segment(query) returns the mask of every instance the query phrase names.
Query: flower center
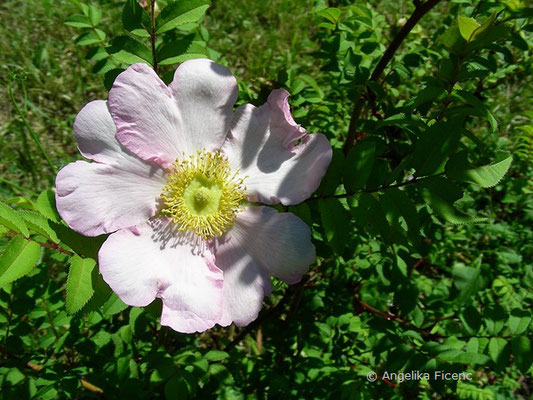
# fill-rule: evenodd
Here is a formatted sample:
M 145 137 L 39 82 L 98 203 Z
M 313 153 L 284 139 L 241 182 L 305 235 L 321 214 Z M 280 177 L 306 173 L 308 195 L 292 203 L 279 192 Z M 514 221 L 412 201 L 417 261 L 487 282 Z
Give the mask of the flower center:
M 180 231 L 190 231 L 204 239 L 209 239 L 215 236 L 223 234 L 232 225 L 241 206 L 246 197 L 246 193 L 242 178 L 237 178 L 236 173 L 232 173 L 231 169 L 225 156 L 218 152 L 211 153 L 204 150 L 190 156 L 188 160 L 180 161 L 176 160 L 170 171 L 167 183 L 163 189 L 162 197 L 163 203 L 162 213 L 171 218 Z

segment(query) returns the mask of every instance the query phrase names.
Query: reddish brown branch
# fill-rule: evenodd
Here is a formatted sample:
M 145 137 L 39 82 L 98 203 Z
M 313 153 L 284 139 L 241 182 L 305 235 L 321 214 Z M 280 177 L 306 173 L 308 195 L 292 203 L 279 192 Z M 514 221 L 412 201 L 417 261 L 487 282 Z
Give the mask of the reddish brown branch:
M 442 0 L 429 0 L 421 4 L 417 3 L 414 11 L 393 39 L 383 54 L 380 60 L 376 66 L 369 80 L 377 83 L 385 69 L 404 40 L 421 19 L 425 15 Z M 344 144 L 344 149 L 345 155 L 352 148 L 355 142 L 356 130 L 360 115 L 362 111 L 365 101 L 364 93 L 366 86 L 359 91 L 352 111 L 347 138 Z
M 377 378 L 386 384 L 390 387 L 394 388 L 398 385 L 388 380 L 377 374 L 376 373 Z
M 59 252 L 66 254 L 70 256 L 74 256 L 72 255 L 76 254 L 63 248 L 58 244 L 54 243 L 44 243 L 36 241 L 33 241 L 38 244 L 42 247 L 53 249 Z M 9 232 L 5 234 L 6 236 L 11 237 L 17 236 L 17 234 L 10 232 Z M 31 239 L 24 237 L 25 240 L 30 241 L 31 241 Z
M 73 257 L 74 253 L 65 249 L 64 249 L 57 244 L 53 243 L 47 243 L 35 242 L 38 243 L 41 247 L 53 249 L 64 254 L 66 254 Z
M 407 328 L 418 332 L 422 335 L 430 339 L 434 340 L 443 338 L 443 336 L 434 334 L 431 333 L 430 329 L 421 329 L 407 321 L 394 314 L 382 311 L 372 306 L 360 299 L 357 293 L 354 296 L 358 306 L 363 310 L 379 316 L 389 321 L 394 321 Z M 447 319 L 447 317 L 442 319 Z

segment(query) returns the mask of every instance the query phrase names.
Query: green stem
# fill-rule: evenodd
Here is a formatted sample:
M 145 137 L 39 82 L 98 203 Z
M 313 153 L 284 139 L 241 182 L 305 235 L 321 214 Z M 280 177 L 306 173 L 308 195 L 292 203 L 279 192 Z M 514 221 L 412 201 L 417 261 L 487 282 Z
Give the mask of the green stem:
M 34 141 L 50 167 L 54 173 L 57 173 L 57 169 L 46 152 L 41 143 L 38 136 L 35 132 L 31 127 L 28 122 L 18 105 L 13 95 L 11 82 L 8 86 L 8 94 L 11 101 L 17 113 L 28 130 L 31 136 Z
M 25 192 L 26 192 L 33 195 L 37 195 L 37 193 L 33 191 L 32 190 L 19 185 L 16 183 L 6 179 L 0 176 L 0 182 L 4 183 L 13 187 L 20 191 Z

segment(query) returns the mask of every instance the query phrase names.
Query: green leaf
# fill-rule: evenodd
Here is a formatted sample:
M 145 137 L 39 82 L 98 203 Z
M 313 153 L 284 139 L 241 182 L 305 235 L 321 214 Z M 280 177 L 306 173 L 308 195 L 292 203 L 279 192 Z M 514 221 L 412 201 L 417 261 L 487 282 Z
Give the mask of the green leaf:
M 103 49 L 104 53 L 105 53 L 105 57 L 94 64 L 92 71 L 95 74 L 105 74 L 112 70 L 116 68 L 117 64 L 119 64 L 120 63 L 109 55 L 106 49 Z
M 206 54 L 200 53 L 186 53 L 179 56 L 173 57 L 168 58 L 158 64 L 161 65 L 171 65 L 181 63 L 188 60 L 195 59 L 204 58 L 208 58 Z
M 96 264 L 95 260 L 88 258 L 84 259 L 76 255 L 72 256 L 66 287 L 66 310 L 71 314 L 78 312 L 90 299 L 94 292 L 92 285 L 92 271 Z
M 408 281 L 398 284 L 394 289 L 394 304 L 398 306 L 403 313 L 407 314 L 413 310 L 416 306 L 419 295 L 419 291 L 415 285 Z M 401 273 L 404 279 L 407 277 L 407 266 L 403 260 L 396 256 L 396 264 L 402 264 L 403 262 L 403 266 L 397 266 Z
M 119 36 L 110 41 L 110 46 L 106 48 L 107 52 L 115 59 L 118 61 L 129 65 L 140 62 L 145 62 L 152 66 L 152 55 L 150 50 L 142 43 L 128 36 Z
M 462 120 L 456 119 L 457 120 L 443 121 L 434 124 L 422 133 L 420 139 L 416 142 L 414 152 L 406 159 L 407 167 L 414 168 L 416 172 L 415 176 L 419 177 L 432 174 L 436 172 L 440 172 L 448 158 L 456 149 L 459 143 L 461 136 L 465 131 L 462 127 Z
M 498 0 L 499 2 L 511 10 L 514 11 L 525 7 L 524 2 L 520 0 Z
M 37 200 L 36 205 L 37 209 L 42 215 L 51 220 L 57 222 L 61 221 L 61 217 L 57 211 L 55 200 L 55 193 L 52 189 L 48 189 L 40 193 Z
M 189 41 L 190 36 L 183 39 L 184 43 L 178 41 L 168 43 L 161 48 L 161 52 L 162 60 L 158 63 L 161 65 L 168 65 L 180 63 L 189 59 L 206 58 L 209 51 L 204 42 L 200 41 L 192 41 L 183 54 L 177 55 Z
M 419 92 L 414 100 L 413 107 L 417 107 L 423 104 L 437 100 L 441 100 L 445 97 L 446 93 L 447 93 L 445 89 L 441 87 L 427 86 Z
M 476 112 L 471 112 L 470 114 L 479 116 L 488 120 L 494 133 L 498 128 L 498 122 L 492 114 L 488 107 L 480 100 L 470 92 L 462 90 L 458 90 L 453 92 L 452 97 L 461 100 L 468 105 L 467 110 L 469 109 Z
M 3 202 L 0 202 L 0 224 L 1 224 L 14 231 L 21 234 L 25 237 L 29 237 L 29 232 L 27 227 L 22 218 L 18 215 L 16 211 Z
M 138 322 L 141 321 L 139 318 L 144 312 L 143 308 L 136 307 L 132 307 L 130 310 L 129 315 L 129 326 L 132 333 L 134 334 L 139 331 L 139 326 Z
M 102 307 L 102 312 L 107 315 L 113 315 L 118 313 L 124 310 L 128 307 L 128 305 L 124 303 L 113 293 L 110 298 L 106 301 Z
M 450 158 L 446 165 L 446 173 L 449 178 L 460 181 L 473 183 L 486 188 L 496 186 L 507 172 L 513 160 L 512 155 L 496 163 L 478 167 L 472 166 L 468 161 L 466 152 L 460 152 Z
M 49 222 L 52 229 L 56 232 L 57 236 L 63 244 L 67 246 L 79 255 L 97 260 L 97 255 L 100 247 L 107 237 L 107 235 L 102 235 L 95 237 L 86 237 L 74 231 L 62 223 L 51 222 Z
M 327 241 L 335 253 L 342 254 L 346 246 L 350 230 L 349 219 L 347 212 L 339 199 L 331 198 L 319 200 L 319 209 L 322 223 L 326 236 Z
M 415 326 L 421 328 L 424 322 L 424 314 L 420 308 L 421 307 L 415 306 L 415 307 L 412 312 L 411 310 L 410 316 Z
M 171 377 L 166 383 L 164 387 L 165 399 L 167 400 L 184 399 L 189 398 L 189 389 L 186 380 L 180 375 L 176 374 Z
M 453 25 L 440 37 L 440 41 L 454 53 L 458 54 L 462 52 L 466 44 L 466 40 L 463 38 L 458 26 L 457 25 Z
M 91 5 L 89 5 L 89 16 L 91 23 L 93 27 L 97 26 L 100 21 L 102 14 L 100 9 L 95 6 Z
M 105 39 L 106 36 L 104 32 L 98 29 L 97 28 L 94 32 L 92 31 L 84 33 L 77 37 L 75 41 L 75 44 L 81 46 L 86 46 L 99 43 L 103 43 Z
M 341 14 L 341 10 L 337 8 L 331 7 L 324 9 L 317 12 L 317 15 L 321 16 L 325 18 L 334 24 L 337 24 L 337 22 Z
M 352 47 L 348 48 L 348 49 L 344 58 L 344 65 L 343 70 L 344 74 L 347 79 L 351 79 L 351 77 L 355 76 L 357 68 L 361 63 L 362 59 L 361 55 L 355 53 Z M 336 28 L 333 25 L 331 29 Z
M 104 85 L 107 90 L 110 90 L 116 78 L 120 73 L 124 71 L 124 69 L 122 68 L 114 68 L 105 72 L 104 79 Z
M 459 29 L 461 35 L 466 41 L 470 41 L 474 33 L 481 25 L 474 20 L 476 19 L 460 16 L 459 16 L 457 20 Z
M 85 311 L 90 311 L 99 310 L 106 302 L 110 297 L 112 293 L 111 289 L 103 279 L 97 267 L 92 270 L 92 285 L 94 293 L 90 300 L 85 307 Z
M 127 31 L 131 32 L 137 29 L 144 29 L 142 22 L 142 18 L 144 10 L 139 4 L 137 0 L 127 0 L 124 5 L 122 12 L 122 22 L 123 26 Z
M 64 23 L 65 25 L 70 26 L 77 28 L 90 28 L 92 27 L 90 19 L 87 16 L 83 15 L 73 15 L 65 20 Z
M 524 374 L 529 370 L 533 362 L 533 348 L 530 339 L 524 336 L 519 336 L 511 339 L 511 345 L 516 365 L 520 371 Z
M 354 146 L 349 153 L 346 159 L 343 180 L 345 188 L 349 191 L 357 191 L 365 187 L 374 165 L 376 149 L 376 142 L 372 141 L 362 141 Z
M 513 26 L 507 24 L 489 25 L 485 26 L 485 24 L 475 32 L 473 39 L 466 48 L 467 52 L 470 52 L 479 49 L 485 48 L 491 45 L 492 43 L 506 39 L 513 30 Z
M 445 178 L 439 177 L 432 177 L 422 180 L 419 185 L 421 194 L 425 202 L 432 208 L 435 213 L 447 221 L 456 224 L 476 223 L 486 221 L 486 218 L 476 218 L 460 211 L 454 207 L 454 203 L 463 196 L 462 189 Z
M 105 49 L 101 47 L 97 46 L 93 47 L 88 50 L 85 58 L 88 60 L 95 61 L 100 61 L 104 59 L 108 58 L 109 55 Z M 97 71 L 93 68 L 92 72 L 97 74 Z
M 398 229 L 402 229 L 401 224 L 401 217 L 406 222 L 409 239 L 414 243 L 419 242 L 421 236 L 420 233 L 420 223 L 418 213 L 415 205 L 411 199 L 402 190 L 394 188 L 384 191 L 380 198 L 387 218 L 390 224 Z
M 505 339 L 501 338 L 494 337 L 490 339 L 488 347 L 488 352 L 490 357 L 499 368 L 501 369 L 506 365 L 510 355 L 510 347 Z
M 460 315 L 460 318 L 468 333 L 473 335 L 478 332 L 480 328 L 482 323 L 482 319 L 480 314 L 476 308 L 471 305 L 467 305 L 463 311 Z M 468 273 L 463 271 L 456 271 L 460 276 L 461 281 Z M 466 288 L 467 284 L 462 288 Z M 460 286 L 463 283 L 459 283 Z
M 314 78 L 308 75 L 302 74 L 300 74 L 297 79 L 301 80 L 313 88 L 313 90 L 317 93 L 320 98 L 324 98 L 324 93 Z
M 294 214 L 304 221 L 307 225 L 311 226 L 313 223 L 311 212 L 311 210 L 308 204 L 304 202 L 301 203 L 294 206 L 289 206 L 289 212 L 290 212 Z
M 438 358 L 442 360 L 447 361 L 455 362 L 465 364 L 485 364 L 490 358 L 482 354 L 476 353 L 466 352 L 456 349 L 448 349 L 438 354 Z
M 508 325 L 510 331 L 513 335 L 517 335 L 526 332 L 530 324 L 532 319 L 531 314 L 529 311 L 516 308 L 511 311 L 507 325 Z
M 37 213 L 29 211 L 22 210 L 18 212 L 18 213 L 22 218 L 30 229 L 44 236 L 51 240 L 55 243 L 59 243 L 60 241 L 56 233 L 51 226 L 49 220 L 41 215 Z
M 355 202 L 353 197 L 349 202 L 350 210 L 354 218 L 354 222 L 363 230 L 367 231 L 372 235 L 377 236 L 381 236 L 387 244 L 398 243 L 405 244 L 405 239 L 398 230 L 391 226 L 386 217 L 385 211 L 381 203 L 373 195 L 366 193 L 361 193 Z
M 481 274 L 481 267 L 470 267 L 459 264 L 455 264 L 452 269 L 452 276 L 454 280 L 454 284 L 459 291 L 458 299 L 461 303 L 465 302 L 473 295 L 485 286 L 485 281 Z M 472 328 L 476 327 L 474 321 L 469 321 L 473 324 Z
M 203 17 L 209 5 L 206 0 L 182 0 L 170 3 L 165 7 L 156 19 L 156 34 L 160 34 L 166 32 L 182 25 L 198 21 Z
M 175 40 L 163 44 L 158 50 L 157 53 L 157 57 L 159 64 L 163 63 L 163 65 L 174 64 L 180 62 L 178 57 L 181 57 L 187 53 L 192 44 L 194 40 L 194 35 L 188 35 L 181 39 Z
M 212 351 L 207 352 L 204 357 L 207 361 L 212 362 L 216 362 L 229 358 L 229 354 L 227 352 L 223 351 L 215 350 L 210 350 Z
M 38 243 L 24 239 L 21 235 L 17 235 L 8 243 L 0 257 L 0 286 L 3 286 L 25 275 L 31 271 L 38 261 L 40 256 L 40 247 Z
M 334 193 L 341 183 L 342 176 L 344 169 L 345 162 L 343 153 L 341 149 L 337 148 L 333 149 L 332 160 L 325 175 L 322 180 L 318 189 L 317 188 L 317 193 L 323 195 L 330 195 Z
M 497 335 L 503 329 L 508 318 L 507 312 L 505 310 L 501 305 L 492 305 L 485 307 L 483 313 L 484 321 L 487 328 L 487 332 L 491 335 Z

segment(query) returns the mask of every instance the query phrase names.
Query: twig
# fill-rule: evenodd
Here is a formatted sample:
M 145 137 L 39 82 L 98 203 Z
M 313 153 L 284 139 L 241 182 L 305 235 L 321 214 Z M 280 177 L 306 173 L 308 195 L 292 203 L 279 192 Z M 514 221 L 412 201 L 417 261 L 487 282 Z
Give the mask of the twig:
M 429 339 L 436 340 L 446 338 L 443 336 L 431 333 L 429 329 L 423 329 L 419 328 L 407 321 L 394 314 L 382 311 L 372 306 L 360 299 L 359 295 L 355 292 L 354 297 L 357 303 L 363 310 L 379 316 L 389 321 L 394 321 L 407 328 L 418 332 Z
M 54 243 L 44 243 L 36 241 L 33 242 L 37 243 L 40 246 L 45 248 L 49 248 L 70 256 L 72 256 L 76 253 L 67 250 L 63 248 L 58 244 Z M 17 235 L 17 234 L 10 232 L 4 234 L 9 237 L 13 237 Z M 25 240 L 30 241 L 32 240 L 24 237 Z
M 409 181 L 391 185 L 382 186 L 375 188 L 361 190 L 334 195 L 320 195 L 310 198 L 305 201 L 313 201 L 321 199 L 330 198 L 345 198 L 353 196 L 357 194 L 364 193 L 372 193 L 390 189 L 402 187 L 410 185 L 415 184 L 423 180 L 435 177 L 444 175 L 444 173 L 436 174 L 413 179 Z
M 155 22 L 155 0 L 151 0 L 150 2 L 151 6 L 151 31 L 150 35 L 151 43 L 151 47 L 153 62 L 153 68 L 156 73 L 158 72 L 158 68 L 156 52 L 156 43 Z
M 370 78 L 370 81 L 377 82 L 388 64 L 392 59 L 395 53 L 410 32 L 420 20 L 426 14 L 442 0 L 429 0 L 422 4 L 417 3 L 415 9 L 409 18 L 393 39 L 383 54 L 380 60 L 376 66 Z M 344 144 L 344 149 L 345 155 L 353 147 L 358 121 L 364 105 L 365 99 L 362 88 L 358 91 L 357 98 L 352 111 L 347 138 Z
M 102 389 L 92 384 L 86 380 L 82 378 L 80 380 L 82 387 L 94 393 L 101 394 L 105 393 L 104 392 Z
M 73 257 L 74 253 L 65 249 L 64 249 L 57 244 L 55 243 L 49 243 L 35 242 L 38 243 L 41 247 L 48 248 L 49 248 L 57 251 L 61 253 L 66 254 Z M 25 239 L 28 240 L 30 239 Z

